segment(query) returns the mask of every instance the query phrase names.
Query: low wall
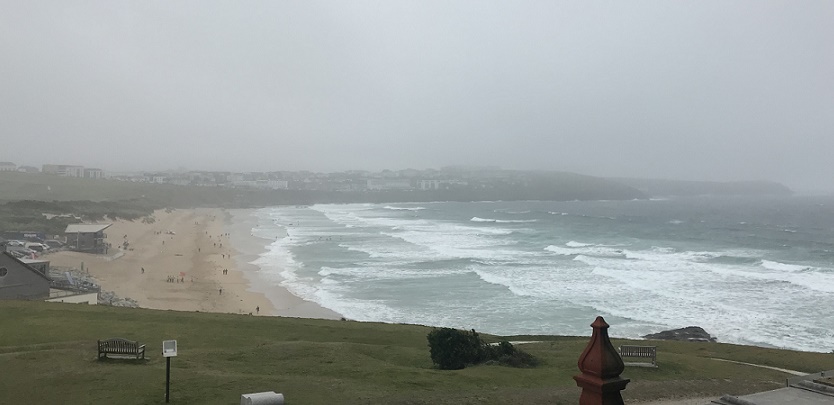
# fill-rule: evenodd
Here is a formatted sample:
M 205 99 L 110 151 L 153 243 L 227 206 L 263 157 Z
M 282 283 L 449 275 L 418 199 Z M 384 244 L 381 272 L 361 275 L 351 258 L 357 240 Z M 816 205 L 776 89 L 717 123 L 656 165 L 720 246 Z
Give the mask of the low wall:
M 52 298 L 45 300 L 48 302 L 73 303 L 85 303 L 91 305 L 97 305 L 98 299 L 98 293 L 94 292 L 89 293 L 70 295 Z

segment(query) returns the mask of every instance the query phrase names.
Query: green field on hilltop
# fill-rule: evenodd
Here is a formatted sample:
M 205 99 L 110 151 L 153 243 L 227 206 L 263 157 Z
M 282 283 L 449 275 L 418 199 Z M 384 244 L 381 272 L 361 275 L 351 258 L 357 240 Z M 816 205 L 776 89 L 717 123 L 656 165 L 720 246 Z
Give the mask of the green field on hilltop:
M 113 180 L 64 177 L 54 175 L 8 172 L 0 172 L 0 231 L 15 231 L 42 232 L 49 235 L 62 234 L 68 224 L 82 221 L 91 222 L 119 219 L 135 220 L 152 214 L 154 210 L 165 208 L 186 208 L 202 206 L 219 207 L 247 207 L 250 199 L 247 193 L 228 188 L 185 186 L 117 181 Z M 66 217 L 47 218 L 42 214 L 71 215 Z
M 41 201 L 86 201 L 99 202 L 130 201 L 157 207 L 187 207 L 203 205 L 212 206 L 232 205 L 249 194 L 244 191 L 238 191 L 228 188 L 189 186 L 121 181 L 105 179 L 92 179 L 68 177 L 39 173 L 0 172 L 0 201 L 36 200 Z
M 165 361 L 161 354 L 161 340 L 176 339 L 180 355 L 172 360 L 171 404 L 237 404 L 242 393 L 269 391 L 283 392 L 288 404 L 322 404 L 339 403 L 362 404 L 576 404 L 579 393 L 571 376 L 577 374 L 576 362 L 588 338 L 544 337 L 545 342 L 524 345 L 524 349 L 538 358 L 542 364 L 532 370 L 490 365 L 477 366 L 455 371 L 441 371 L 432 367 L 426 340 L 430 328 L 421 326 L 165 311 L 94 306 L 7 301 L 0 303 L 0 377 L 0 403 L 164 404 Z M 626 401 L 687 396 L 716 396 L 726 393 L 741 394 L 782 387 L 787 373 L 711 360 L 710 356 L 810 372 L 834 368 L 834 354 L 807 353 L 710 343 L 657 342 L 659 369 L 627 368 L 623 376 L 632 380 L 624 394 Z M 96 360 L 96 339 L 124 337 L 147 345 L 147 361 Z

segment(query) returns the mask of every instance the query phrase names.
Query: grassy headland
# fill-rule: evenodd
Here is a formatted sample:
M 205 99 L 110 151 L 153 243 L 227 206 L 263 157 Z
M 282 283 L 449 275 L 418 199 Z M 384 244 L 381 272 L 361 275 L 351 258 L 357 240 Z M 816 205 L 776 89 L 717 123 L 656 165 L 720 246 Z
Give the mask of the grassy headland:
M 196 313 L 26 302 L 0 302 L 0 370 L 6 370 L 0 382 L 0 403 L 16 403 L 25 398 L 28 403 L 86 403 L 153 404 L 164 403 L 165 362 L 161 354 L 161 340 L 176 339 L 180 355 L 172 360 L 172 403 L 229 404 L 238 402 L 241 393 L 273 390 L 284 393 L 289 404 L 353 403 L 384 404 L 536 404 L 576 404 L 579 393 L 571 376 L 577 374 L 576 363 L 588 337 L 512 337 L 521 340 L 544 340 L 523 347 L 542 362 L 535 369 L 518 369 L 499 366 L 478 366 L 456 371 L 441 371 L 432 367 L 427 344 L 428 327 L 419 326 L 220 314 Z M 834 368 L 834 354 L 809 353 L 712 343 L 652 342 L 658 346 L 659 369 L 627 368 L 623 376 L 632 380 L 624 394 L 627 402 L 660 398 L 740 394 L 781 387 L 788 375 L 777 371 L 711 360 L 721 358 L 810 372 Z M 96 360 L 96 340 L 119 336 L 147 344 L 148 361 Z M 484 335 L 485 339 L 498 341 L 499 337 Z

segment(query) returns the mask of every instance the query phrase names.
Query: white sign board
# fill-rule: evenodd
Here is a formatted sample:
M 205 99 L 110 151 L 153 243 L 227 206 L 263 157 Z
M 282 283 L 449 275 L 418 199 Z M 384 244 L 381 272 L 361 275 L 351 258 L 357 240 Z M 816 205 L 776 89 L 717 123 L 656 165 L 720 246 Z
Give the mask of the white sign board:
M 177 355 L 177 341 L 175 340 L 167 340 L 163 341 L 163 356 L 166 357 L 176 357 Z

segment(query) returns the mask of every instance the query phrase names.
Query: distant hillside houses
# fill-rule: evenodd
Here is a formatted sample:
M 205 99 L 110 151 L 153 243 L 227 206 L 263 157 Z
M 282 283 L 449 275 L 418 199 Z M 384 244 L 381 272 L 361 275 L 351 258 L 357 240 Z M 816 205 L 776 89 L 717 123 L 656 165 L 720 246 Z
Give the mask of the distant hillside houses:
M 441 181 L 439 180 L 420 180 L 419 185 L 420 190 L 436 190 L 440 189 Z
M 44 164 L 41 171 L 45 174 L 50 174 L 68 177 L 88 178 L 95 179 L 100 179 L 104 178 L 104 172 L 102 169 L 94 168 L 85 168 L 84 166 L 74 165 L 64 165 Z
M 17 167 L 14 163 L 10 162 L 0 162 L 0 171 L 16 171 Z
M 239 187 L 252 187 L 262 189 L 284 190 L 288 188 L 289 183 L 285 180 L 278 180 L 261 179 L 257 180 L 238 180 L 232 181 L 232 185 Z
M 393 190 L 408 190 L 412 189 L 411 181 L 407 179 L 367 179 L 367 189 L 372 191 Z

